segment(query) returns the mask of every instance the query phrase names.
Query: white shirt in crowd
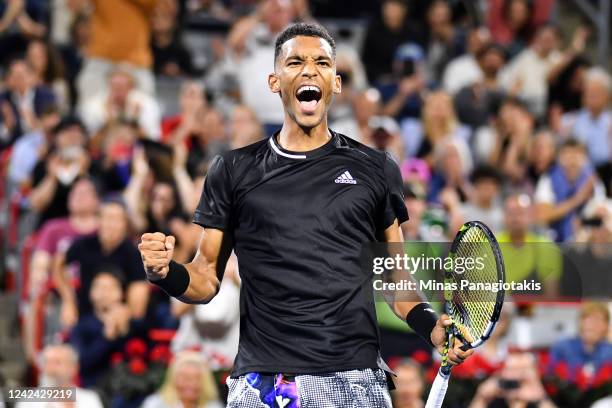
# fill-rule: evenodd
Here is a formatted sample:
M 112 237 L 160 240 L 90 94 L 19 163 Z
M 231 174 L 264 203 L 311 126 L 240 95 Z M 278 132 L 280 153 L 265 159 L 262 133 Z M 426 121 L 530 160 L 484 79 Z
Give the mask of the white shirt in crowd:
M 465 54 L 452 60 L 445 69 L 442 80 L 444 90 L 450 94 L 455 95 L 460 90 L 465 87 L 480 81 L 483 77 L 482 71 L 473 55 L 469 54 Z
M 103 405 L 97 393 L 94 391 L 76 387 L 76 401 L 75 408 L 103 408 Z M 18 402 L 15 406 L 15 408 L 65 408 L 65 402 Z

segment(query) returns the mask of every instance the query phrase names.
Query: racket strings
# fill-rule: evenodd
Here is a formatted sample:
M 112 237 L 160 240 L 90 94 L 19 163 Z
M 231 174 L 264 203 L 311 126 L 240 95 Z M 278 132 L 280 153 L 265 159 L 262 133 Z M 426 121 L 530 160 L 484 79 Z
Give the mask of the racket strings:
M 496 302 L 496 295 L 487 284 L 496 284 L 498 279 L 496 258 L 486 234 L 479 228 L 472 227 L 467 230 L 458 244 L 454 253 L 455 260 L 473 258 L 473 267 L 460 269 L 456 267 L 450 272 L 450 277 L 456 284 L 457 290 L 453 291 L 452 301 L 450 307 L 449 313 L 461 333 L 467 341 L 473 342 L 480 338 L 487 330 Z M 467 289 L 467 284 L 473 284 Z M 476 289 L 472 289 L 475 284 Z

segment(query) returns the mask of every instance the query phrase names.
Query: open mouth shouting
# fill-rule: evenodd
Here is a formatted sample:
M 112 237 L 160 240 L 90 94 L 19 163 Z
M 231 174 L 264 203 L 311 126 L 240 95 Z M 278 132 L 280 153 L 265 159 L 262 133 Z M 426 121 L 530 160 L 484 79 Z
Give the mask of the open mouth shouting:
M 322 91 L 318 86 L 314 85 L 301 85 L 296 92 L 296 96 L 300 109 L 303 114 L 313 114 L 317 108 L 318 104 L 322 97 Z

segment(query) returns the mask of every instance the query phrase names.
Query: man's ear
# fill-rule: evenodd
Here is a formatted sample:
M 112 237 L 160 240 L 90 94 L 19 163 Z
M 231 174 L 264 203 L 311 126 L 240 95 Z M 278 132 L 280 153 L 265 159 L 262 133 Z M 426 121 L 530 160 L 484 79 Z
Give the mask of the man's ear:
M 280 81 L 278 77 L 275 73 L 271 73 L 268 77 L 268 83 L 270 90 L 274 93 L 280 93 Z
M 334 80 L 333 93 L 338 94 L 340 94 L 341 93 L 342 83 L 340 75 L 336 75 Z

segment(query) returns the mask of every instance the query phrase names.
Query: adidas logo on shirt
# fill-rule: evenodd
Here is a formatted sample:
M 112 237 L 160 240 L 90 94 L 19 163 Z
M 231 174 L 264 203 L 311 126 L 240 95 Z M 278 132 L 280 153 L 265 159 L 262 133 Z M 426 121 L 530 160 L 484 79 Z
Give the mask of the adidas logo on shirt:
M 335 183 L 338 184 L 357 184 L 357 182 L 351 175 L 348 171 L 345 171 L 345 172 L 335 179 Z

